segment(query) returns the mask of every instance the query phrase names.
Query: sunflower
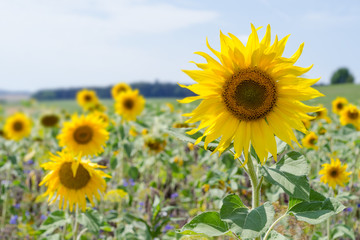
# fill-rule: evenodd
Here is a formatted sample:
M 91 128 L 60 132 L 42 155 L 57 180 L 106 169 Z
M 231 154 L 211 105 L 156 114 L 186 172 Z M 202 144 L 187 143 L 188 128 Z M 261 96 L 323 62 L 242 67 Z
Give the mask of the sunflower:
M 319 120 L 323 119 L 327 121 L 326 122 L 330 123 L 331 121 L 331 120 L 328 116 L 328 112 L 326 108 L 321 104 L 319 106 L 319 110 L 317 111 L 315 111 L 315 120 Z
M 191 136 L 202 129 L 207 128 L 195 143 L 199 143 L 205 137 L 205 149 L 211 141 L 222 137 L 215 151 L 221 154 L 234 140 L 235 157 L 239 157 L 243 151 L 247 162 L 250 144 L 253 146 L 262 163 L 266 161 L 269 151 L 277 161 L 277 149 L 274 134 L 291 146 L 293 141 L 298 143 L 294 134 L 293 129 L 306 133 L 307 131 L 301 119 L 313 119 L 306 113 L 317 111 L 319 107 L 311 107 L 299 102 L 324 95 L 310 87 L 320 79 L 310 79 L 299 77 L 313 67 L 302 68 L 294 65 L 302 53 L 303 43 L 291 58 L 282 57 L 288 35 L 279 41 L 276 35 L 275 42 L 271 45 L 270 26 L 268 25 L 264 38 L 260 41 L 255 27 L 251 25 L 252 31 L 247 42 L 246 46 L 235 36 L 229 33 L 230 38 L 220 32 L 221 51 L 216 51 L 207 43 L 208 48 L 220 61 L 216 60 L 206 53 L 202 52 L 196 53 L 205 58 L 208 62 L 195 65 L 202 70 L 185 70 L 184 72 L 198 83 L 188 86 L 180 85 L 194 92 L 197 96 L 187 97 L 179 102 L 187 103 L 202 99 L 198 107 L 190 113 L 183 115 L 191 118 L 186 122 L 194 123 L 200 121 L 199 127 L 188 132 Z
M 310 132 L 302 139 L 302 143 L 304 147 L 317 150 L 318 148 L 318 146 L 316 146 L 318 140 L 318 136 L 313 132 Z
M 165 140 L 158 138 L 147 137 L 144 142 L 146 147 L 148 148 L 149 152 L 154 153 L 160 153 L 166 146 L 166 140 Z
M 67 149 L 75 154 L 90 155 L 96 155 L 104 151 L 103 147 L 108 139 L 110 135 L 106 129 L 106 125 L 100 118 L 89 115 L 86 116 L 82 115 L 79 118 L 77 115 L 73 115 L 70 122 L 65 122 L 60 134 L 56 137 L 59 139 L 59 146 L 68 148 Z
M 108 115 L 106 113 L 99 111 L 95 111 L 90 114 L 90 115 L 98 118 L 104 123 L 106 127 L 109 125 L 109 120 L 110 122 Z
M 311 122 L 307 119 L 302 119 L 302 123 L 303 123 L 306 129 L 310 129 L 311 126 Z
M 340 114 L 340 123 L 343 125 L 352 124 L 358 129 L 360 129 L 360 113 L 359 109 L 355 106 L 351 104 L 350 104 L 346 106 L 345 106 L 343 110 Z
M 138 134 L 137 129 L 136 131 L 136 127 L 132 126 L 131 127 L 129 131 L 129 135 L 134 136 L 132 137 L 136 137 Z
M 117 96 L 115 104 L 115 112 L 122 116 L 124 120 L 136 120 L 136 117 L 143 111 L 145 103 L 145 99 L 140 95 L 139 94 L 138 90 L 129 90 L 127 91 L 122 93 Z
M 333 101 L 332 102 L 332 111 L 337 114 L 340 115 L 341 112 L 348 103 L 347 99 L 343 97 L 338 97 Z
M 94 205 L 93 197 L 100 200 L 99 192 L 103 194 L 106 188 L 106 183 L 103 177 L 112 178 L 100 170 L 95 169 L 98 168 L 105 168 L 105 167 L 91 162 L 88 160 L 77 159 L 70 153 L 63 151 L 61 152 L 57 152 L 58 156 L 51 154 L 50 159 L 53 161 L 42 164 L 41 167 L 50 171 L 43 179 L 39 185 L 45 185 L 47 189 L 43 196 L 49 195 L 48 200 L 52 205 L 59 197 L 59 209 L 66 209 L 68 205 L 70 210 L 71 211 L 78 206 L 84 212 L 86 209 L 86 195 L 93 207 Z
M 31 132 L 31 121 L 25 114 L 21 113 L 17 113 L 13 115 L 7 118 L 7 119 L 4 126 L 4 131 L 6 134 L 7 139 L 18 141 L 25 137 L 29 136 Z
M 40 121 L 42 125 L 42 126 L 47 127 L 53 127 L 57 126 L 58 122 L 59 124 L 60 117 L 55 114 L 46 114 L 41 117 Z
M 346 172 L 347 164 L 345 164 L 342 166 L 340 161 L 337 157 L 336 160 L 332 159 L 330 164 L 326 163 L 321 165 L 324 168 L 319 171 L 319 175 L 324 175 L 319 180 L 325 184 L 327 184 L 334 189 L 335 189 L 336 185 L 344 186 L 344 182 L 345 183 L 349 182 L 350 179 L 349 174 L 350 176 L 351 172 Z
M 114 85 L 112 89 L 111 88 L 111 93 L 113 98 L 116 99 L 120 94 L 125 92 L 131 90 L 131 88 L 128 84 L 124 83 L 119 83 L 115 85 Z
M 82 90 L 77 92 L 76 98 L 79 105 L 86 110 L 90 109 L 88 108 L 93 108 L 99 101 L 95 91 L 84 89 Z

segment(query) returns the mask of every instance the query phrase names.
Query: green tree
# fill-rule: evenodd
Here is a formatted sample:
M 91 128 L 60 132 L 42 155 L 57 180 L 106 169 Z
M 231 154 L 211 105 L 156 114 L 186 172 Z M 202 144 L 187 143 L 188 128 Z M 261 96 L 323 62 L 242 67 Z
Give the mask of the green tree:
M 354 78 L 352 74 L 351 74 L 347 68 L 340 68 L 335 72 L 331 78 L 331 84 L 335 84 L 350 83 L 354 83 Z

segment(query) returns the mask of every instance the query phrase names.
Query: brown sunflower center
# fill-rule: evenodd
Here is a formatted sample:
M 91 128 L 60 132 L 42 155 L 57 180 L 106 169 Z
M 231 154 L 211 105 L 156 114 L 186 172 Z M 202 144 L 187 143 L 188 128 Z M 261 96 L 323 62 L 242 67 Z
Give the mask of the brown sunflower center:
M 86 144 L 92 140 L 93 134 L 93 129 L 88 126 L 81 126 L 76 129 L 73 135 L 75 141 L 80 144 Z
M 276 103 L 277 99 L 277 94 L 276 85 L 273 79 L 265 72 L 255 67 L 243 69 L 234 74 L 228 79 L 225 82 L 223 87 L 222 98 L 228 110 L 236 117 L 241 120 L 248 121 L 253 121 L 261 118 L 265 118 L 268 113 L 272 110 Z
M 350 119 L 355 120 L 359 118 L 359 112 L 355 110 L 356 111 L 348 111 L 347 114 Z
M 311 138 L 310 137 L 309 142 L 311 145 L 315 145 L 317 141 L 317 139 L 315 138 Z
M 73 172 L 71 167 L 73 163 L 69 162 L 66 162 L 61 165 L 61 167 L 59 171 L 59 176 L 61 184 L 70 189 L 76 189 L 74 190 L 80 189 L 86 186 L 90 179 L 91 178 L 89 172 L 83 167 L 81 163 L 79 165 L 74 178 Z
M 338 110 L 342 110 L 344 105 L 342 105 L 344 104 L 340 102 L 338 103 L 337 103 L 336 107 Z
M 129 99 L 125 99 L 123 103 L 123 105 L 126 109 L 130 110 L 134 107 L 134 103 L 133 99 L 127 98 Z
M 41 124 L 46 127 L 52 127 L 56 125 L 58 123 L 59 119 L 56 115 L 45 115 L 47 116 L 43 116 L 41 120 Z
M 86 102 L 90 102 L 92 100 L 92 96 L 88 94 L 87 93 L 84 97 L 84 99 Z
M 19 132 L 23 130 L 24 126 L 22 122 L 20 121 L 15 121 L 13 124 L 13 130 L 17 132 Z
M 331 177 L 336 178 L 338 175 L 339 174 L 338 169 L 331 169 L 329 173 Z

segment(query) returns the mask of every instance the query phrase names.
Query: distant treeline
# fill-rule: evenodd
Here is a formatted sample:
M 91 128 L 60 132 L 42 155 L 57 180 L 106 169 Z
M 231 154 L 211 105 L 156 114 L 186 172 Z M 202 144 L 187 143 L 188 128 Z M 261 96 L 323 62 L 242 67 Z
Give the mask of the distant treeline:
M 181 88 L 178 84 L 174 83 L 162 83 L 156 82 L 154 83 L 140 82 L 136 83 L 130 84 L 133 89 L 139 89 L 140 93 L 145 97 L 162 98 L 181 98 L 194 95 L 192 92 L 184 88 Z M 84 88 L 70 88 L 68 89 L 61 89 L 41 90 L 32 95 L 32 97 L 38 100 L 52 100 L 71 99 L 75 99 L 77 92 Z M 112 86 L 107 87 L 90 87 L 86 88 L 96 91 L 98 97 L 103 99 L 107 98 L 111 98 L 111 90 Z

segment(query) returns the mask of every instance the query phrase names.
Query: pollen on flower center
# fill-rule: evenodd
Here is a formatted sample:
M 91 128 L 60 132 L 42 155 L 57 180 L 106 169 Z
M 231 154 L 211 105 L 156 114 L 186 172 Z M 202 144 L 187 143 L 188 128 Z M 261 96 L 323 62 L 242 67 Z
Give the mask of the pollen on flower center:
M 359 112 L 357 111 L 348 111 L 347 114 L 349 118 L 355 120 L 359 118 Z
M 74 133 L 73 136 L 76 142 L 81 144 L 85 144 L 91 141 L 91 140 L 93 136 L 93 130 L 88 126 L 82 126 L 78 128 L 77 128 Z
M 64 163 L 63 163 L 59 171 L 59 176 L 61 184 L 70 189 L 80 189 L 86 186 L 90 179 L 91 178 L 89 172 L 81 165 L 83 164 L 79 164 L 75 177 L 74 177 L 72 169 L 72 163 L 70 162 L 66 162 Z
M 125 100 L 124 100 L 123 104 L 126 109 L 131 110 L 132 109 L 134 105 L 134 101 L 131 99 L 127 99 Z
M 223 88 L 222 97 L 227 108 L 234 116 L 241 120 L 248 121 L 253 121 L 264 117 L 274 108 L 277 98 L 277 92 L 275 83 L 269 75 L 263 71 L 255 67 L 252 68 L 242 69 L 225 81 Z
M 15 131 L 21 131 L 23 128 L 23 123 L 19 121 L 16 121 L 15 123 L 14 121 L 13 128 Z

